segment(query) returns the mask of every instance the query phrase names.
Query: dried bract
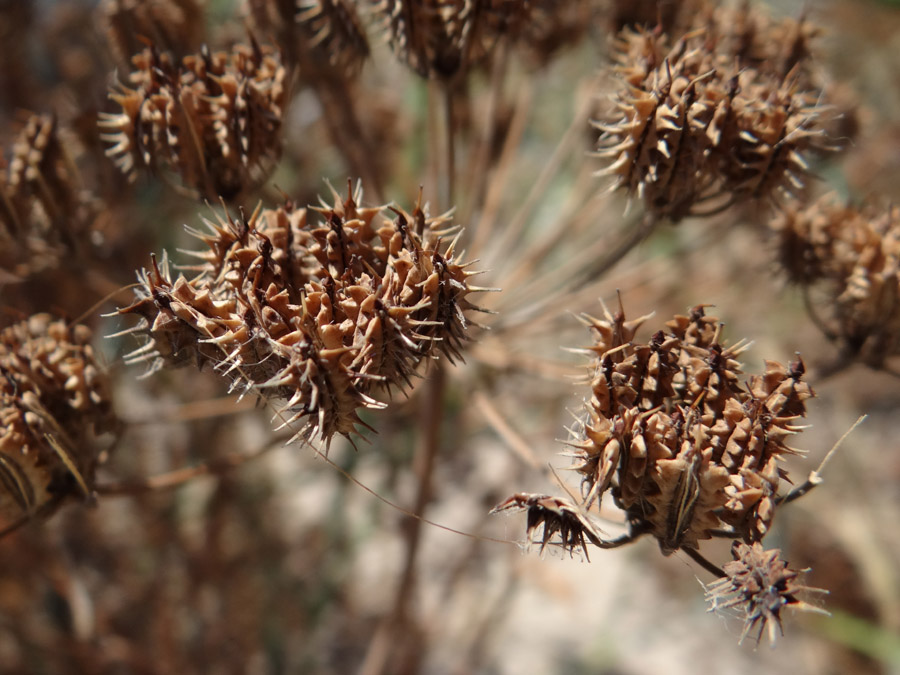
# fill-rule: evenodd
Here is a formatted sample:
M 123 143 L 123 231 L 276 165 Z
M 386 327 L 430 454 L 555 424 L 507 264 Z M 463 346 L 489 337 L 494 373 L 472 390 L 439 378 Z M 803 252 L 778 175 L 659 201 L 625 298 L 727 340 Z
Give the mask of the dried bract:
M 394 218 L 377 223 L 385 208 L 359 208 L 360 191 L 318 209 L 319 223 L 313 222 L 309 211 L 288 205 L 278 209 L 258 210 L 248 219 L 208 222 L 210 233 L 194 233 L 209 249 L 195 254 L 201 261 L 192 280 L 180 275 L 173 281 L 166 265 L 140 275 L 139 301 L 119 312 L 144 317 L 134 331 L 148 336 L 147 344 L 129 357 L 132 362 L 150 361 L 152 370 L 193 360 L 199 365 L 209 362 L 232 379 L 233 386 L 288 401 L 279 412 L 286 424 L 301 421 L 300 437 L 320 436 L 327 442 L 336 434 L 351 435 L 360 421 L 357 412 L 360 407 L 384 407 L 372 396 L 409 383 L 420 360 L 440 354 L 457 358 L 469 324 L 463 312 L 474 308 L 466 296 L 477 289 L 467 282 L 472 273 L 455 258 L 454 242 L 444 246 L 440 237 L 447 232 L 448 217 L 428 218 L 420 203 L 411 214 L 393 208 Z
M 823 613 L 828 613 L 799 599 L 798 595 L 803 592 L 826 593 L 823 589 L 812 588 L 798 583 L 798 576 L 804 572 L 792 569 L 781 559 L 779 549 L 765 550 L 759 542 L 752 545 L 736 542 L 731 550 L 734 560 L 722 566 L 726 576 L 708 586 L 706 592 L 711 612 L 735 609 L 742 615 L 744 626 L 741 637 L 742 642 L 753 630 L 757 630 L 757 643 L 766 631 L 771 644 L 776 640 L 776 627 L 783 634 L 781 611 L 785 608 Z
M 285 70 L 277 53 L 254 42 L 250 45 L 237 45 L 228 53 L 211 53 L 204 48 L 200 54 L 186 57 L 179 66 L 167 54 L 148 49 L 131 59 L 136 69 L 129 78 L 134 88 L 122 85 L 109 97 L 123 108 L 119 114 L 102 114 L 100 124 L 104 140 L 112 145 L 106 152 L 132 180 L 140 168 L 169 171 L 179 177 L 184 186 L 204 197 L 236 200 L 263 182 L 271 171 L 280 153 L 282 123 L 287 99 Z
M 112 411 L 107 378 L 97 362 L 90 344 L 91 331 L 83 325 L 68 326 L 43 313 L 0 331 L 0 418 L 3 422 L 0 437 L 0 530 L 33 517 L 48 515 L 67 497 L 90 497 L 99 451 L 94 435 L 115 430 L 116 419 Z

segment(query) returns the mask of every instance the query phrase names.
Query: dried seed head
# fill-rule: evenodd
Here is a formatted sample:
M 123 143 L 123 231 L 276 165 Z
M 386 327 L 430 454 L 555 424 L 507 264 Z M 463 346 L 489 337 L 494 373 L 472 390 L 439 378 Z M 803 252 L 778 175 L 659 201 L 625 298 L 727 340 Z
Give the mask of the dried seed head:
M 764 550 L 760 543 L 749 545 L 736 541 L 732 548 L 733 561 L 726 564 L 723 569 L 727 576 L 708 586 L 706 593 L 711 611 L 738 610 L 742 616 L 744 627 L 741 637 L 741 642 L 756 628 L 758 643 L 765 631 L 773 645 L 776 639 L 776 627 L 783 634 L 781 611 L 786 607 L 793 609 L 825 613 L 820 609 L 800 600 L 797 595 L 804 592 L 827 593 L 823 590 L 801 585 L 796 581 L 803 570 L 793 570 L 781 559 L 779 549 Z
M 144 49 L 148 40 L 159 49 L 181 56 L 188 54 L 199 48 L 203 41 L 204 29 L 204 18 L 202 5 L 196 0 L 104 0 L 100 6 L 101 20 L 105 23 L 110 44 L 118 60 L 123 63 Z
M 676 221 L 688 216 L 710 215 L 739 202 L 751 200 L 775 201 L 802 190 L 811 153 L 834 149 L 826 140 L 820 89 L 813 87 L 805 58 L 807 41 L 813 32 L 805 23 L 778 24 L 771 22 L 759 25 L 755 12 L 745 8 L 743 25 L 727 12 L 701 16 L 695 29 L 673 44 L 664 34 L 626 29 L 617 37 L 618 73 L 625 89 L 614 98 L 615 111 L 594 125 L 602 132 L 598 154 L 611 162 L 601 174 L 613 177 L 613 185 L 640 199 L 653 214 Z M 789 53 L 779 53 L 788 33 L 793 36 Z
M 369 43 L 355 3 L 350 0 L 245 0 L 245 11 L 248 20 L 256 33 L 273 39 L 281 48 L 287 63 L 298 66 L 300 78 L 350 79 L 358 75 L 370 53 Z
M 591 384 L 592 395 L 583 424 L 572 443 L 576 462 L 573 468 L 582 474 L 585 508 L 590 508 L 607 490 L 634 526 L 655 536 L 666 554 L 681 548 L 696 549 L 700 540 L 709 538 L 714 530 L 732 530 L 736 539 L 759 541 L 769 529 L 777 501 L 780 479 L 785 476 L 778 460 L 794 451 L 786 445 L 787 437 L 797 432 L 797 420 L 805 414 L 805 401 L 814 394 L 802 380 L 802 361 L 788 368 L 767 361 L 765 374 L 746 379 L 736 358 L 744 349 L 743 342 L 727 348 L 721 340 L 718 320 L 706 316 L 702 306 L 665 324 L 668 331 L 657 331 L 646 344 L 634 340 L 636 330 L 647 317 L 629 323 L 621 310 L 616 316 L 586 320 L 597 338 Z
M 277 53 L 254 42 L 250 45 L 236 45 L 230 54 L 202 52 L 185 58 L 180 66 L 168 55 L 149 48 L 132 59 L 136 69 L 130 76 L 134 89 L 123 85 L 109 97 L 123 108 L 120 114 L 101 114 L 100 126 L 103 139 L 112 145 L 106 153 L 115 159 L 117 166 L 133 180 L 139 168 L 167 170 L 177 175 L 185 186 L 203 197 L 236 200 L 260 184 L 273 168 L 280 153 L 281 125 L 287 98 L 285 72 Z
M 860 207 L 840 203 L 834 195 L 827 195 L 806 208 L 794 203 L 771 223 L 776 234 L 780 263 L 792 282 L 807 286 L 821 286 L 828 292 L 822 308 L 829 335 L 839 342 L 846 354 L 877 368 L 883 367 L 885 360 L 900 351 L 900 206 L 881 207 L 871 204 Z
M 0 417 L 2 421 L 0 440 L 0 529 L 37 515 L 48 515 L 68 496 L 90 496 L 98 454 L 94 435 L 114 430 L 116 422 L 111 406 L 108 383 L 105 374 L 96 361 L 90 344 L 91 330 L 81 325 L 68 326 L 43 313 L 0 331 Z
M 382 14 L 391 45 L 398 57 L 420 76 L 448 80 L 465 74 L 490 54 L 499 38 L 504 35 L 516 36 L 528 23 L 533 3 L 513 0 L 378 0 L 375 10 Z
M 320 436 L 328 443 L 335 433 L 349 436 L 360 422 L 357 412 L 360 407 L 383 407 L 372 396 L 408 384 L 420 360 L 443 353 L 451 358 L 457 357 L 469 325 L 463 312 L 474 308 L 466 296 L 475 290 L 466 281 L 471 274 L 455 258 L 454 246 L 440 243 L 448 221 L 445 216 L 429 218 L 420 203 L 411 214 L 393 208 L 394 218 L 376 223 L 384 208 L 360 208 L 360 190 L 342 200 L 335 194 L 335 203 L 317 208 L 318 222 L 312 222 L 310 211 L 291 207 L 255 211 L 249 219 L 208 222 L 210 233 L 195 233 L 209 248 L 193 255 L 201 260 L 191 281 L 181 275 L 173 281 L 166 265 L 140 275 L 139 300 L 119 313 L 142 315 L 143 319 L 133 331 L 146 334 L 150 341 L 130 357 L 131 362 L 151 361 L 151 370 L 192 360 L 201 365 L 208 361 L 232 379 L 233 387 L 256 390 L 287 401 L 280 412 L 289 422 L 302 421 L 301 436 Z
M 98 209 L 91 196 L 82 186 L 80 174 L 68 150 L 68 139 L 64 138 L 55 116 L 32 114 L 13 144 L 11 160 L 6 174 L 0 182 L 0 267 L 18 277 L 27 277 L 43 269 L 55 267 L 63 255 L 76 249 L 96 217 Z
M 348 78 L 358 75 L 364 63 L 369 56 L 369 44 L 354 5 L 346 0 L 298 0 L 298 12 L 296 21 L 307 36 L 305 43 L 311 55 L 324 62 Z

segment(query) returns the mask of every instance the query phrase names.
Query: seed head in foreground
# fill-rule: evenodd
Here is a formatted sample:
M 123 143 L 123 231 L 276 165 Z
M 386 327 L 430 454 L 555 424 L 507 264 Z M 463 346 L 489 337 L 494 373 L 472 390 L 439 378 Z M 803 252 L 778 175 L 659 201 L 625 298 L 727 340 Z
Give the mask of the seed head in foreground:
M 208 248 L 191 254 L 201 262 L 189 268 L 196 276 L 172 278 L 166 263 L 141 272 L 137 302 L 118 313 L 139 315 L 143 319 L 130 331 L 147 336 L 147 343 L 128 358 L 132 362 L 149 361 L 151 370 L 193 361 L 200 367 L 209 362 L 231 380 L 233 388 L 287 401 L 278 412 L 286 425 L 301 421 L 300 437 L 320 436 L 327 444 L 335 434 L 350 436 L 361 422 L 357 410 L 386 406 L 375 397 L 409 385 L 420 361 L 440 356 L 459 358 L 470 324 L 464 313 L 474 308 L 467 296 L 479 289 L 467 283 L 472 274 L 457 258 L 454 239 L 445 245 L 443 236 L 454 233 L 447 216 L 428 217 L 420 200 L 411 215 L 398 208 L 360 208 L 360 189 L 342 201 L 335 192 L 333 204 L 301 210 L 289 203 L 277 209 L 258 209 L 248 218 L 233 219 L 227 215 L 215 223 L 207 222 L 208 232 L 192 232 Z

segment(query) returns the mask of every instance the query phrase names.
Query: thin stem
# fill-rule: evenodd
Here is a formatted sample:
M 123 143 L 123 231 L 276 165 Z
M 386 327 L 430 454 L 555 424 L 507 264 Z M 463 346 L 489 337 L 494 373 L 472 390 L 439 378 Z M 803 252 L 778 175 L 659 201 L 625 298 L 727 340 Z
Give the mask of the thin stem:
M 682 548 L 681 550 L 707 571 L 719 578 L 725 578 L 727 575 L 722 569 L 711 562 L 701 555 L 698 550 L 689 548 Z
M 219 459 L 138 480 L 115 483 L 99 484 L 94 487 L 95 492 L 100 495 L 109 496 L 133 496 L 177 487 L 195 478 L 205 475 L 218 475 L 223 474 L 250 461 L 257 459 L 280 445 L 274 441 L 290 439 L 291 434 L 282 434 L 272 439 L 263 446 L 251 453 L 232 453 Z

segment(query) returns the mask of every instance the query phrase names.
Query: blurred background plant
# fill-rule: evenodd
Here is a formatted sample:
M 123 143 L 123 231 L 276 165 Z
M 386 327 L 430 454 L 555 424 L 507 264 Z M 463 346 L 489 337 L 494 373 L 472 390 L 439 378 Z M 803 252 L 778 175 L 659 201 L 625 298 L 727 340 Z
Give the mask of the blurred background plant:
M 891 3 L 828 0 L 812 7 L 666 2 L 351 2 L 340 0 L 24 2 L 0 1 L 0 124 L 4 167 L 0 211 L 3 529 L 0 562 L 0 662 L 8 673 L 307 672 L 311 673 L 748 672 L 889 673 L 900 667 L 900 491 L 900 450 L 896 442 L 897 218 L 900 161 L 900 15 Z M 714 579 L 680 550 L 665 559 L 651 540 L 589 555 L 522 555 L 523 521 L 486 515 L 511 492 L 562 493 L 547 465 L 566 466 L 562 430 L 582 414 L 587 361 L 563 348 L 592 346 L 578 314 L 600 316 L 619 291 L 631 318 L 656 311 L 658 324 L 701 303 L 713 305 L 732 343 L 749 338 L 739 357 L 748 372 L 762 372 L 764 358 L 788 364 L 801 351 L 816 398 L 806 402 L 809 425 L 784 469 L 804 477 L 862 412 L 870 415 L 825 470 L 825 485 L 780 512 L 766 538 L 796 570 L 812 567 L 799 583 L 831 593 L 803 598 L 833 615 L 781 616 L 787 635 L 774 650 L 736 644 L 745 624 L 706 614 L 702 586 Z M 502 288 L 472 301 L 496 314 L 474 315 L 467 303 L 396 336 L 413 354 L 384 372 L 382 352 L 350 349 L 377 315 L 389 327 L 411 307 L 448 309 L 443 295 L 410 297 L 414 284 L 365 300 L 416 264 L 426 277 L 475 259 L 480 285 Z M 317 391 L 350 392 L 353 414 L 339 419 L 326 458 L 318 409 L 304 400 L 268 403 L 272 343 L 292 343 L 270 310 L 301 306 L 312 321 L 299 333 L 324 345 L 303 362 L 324 368 Z M 144 268 L 140 304 L 152 362 L 165 343 L 185 366 L 145 376 L 122 359 L 142 342 L 99 337 L 135 327 L 132 319 L 99 316 L 135 304 L 134 274 Z M 218 339 L 252 314 L 272 330 L 260 344 Z M 292 273 L 320 305 L 275 299 Z M 310 421 L 310 443 L 284 443 L 304 427 L 273 428 L 293 416 Z M 806 202 L 784 201 L 773 221 L 770 197 L 786 186 Z M 283 252 L 301 244 L 310 255 L 290 273 Z M 729 560 L 729 542 L 711 542 L 702 549 L 709 559 Z M 235 393 L 214 366 L 197 370 L 183 354 L 230 371 Z M 766 559 L 744 551 L 733 578 Z M 210 248 L 196 264 L 183 251 L 198 249 L 197 232 Z M 203 229 L 211 220 L 232 251 Z M 449 345 L 436 332 L 456 320 Z

